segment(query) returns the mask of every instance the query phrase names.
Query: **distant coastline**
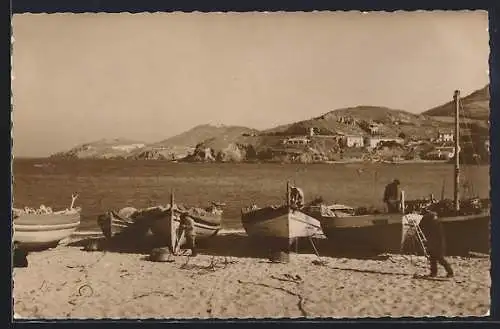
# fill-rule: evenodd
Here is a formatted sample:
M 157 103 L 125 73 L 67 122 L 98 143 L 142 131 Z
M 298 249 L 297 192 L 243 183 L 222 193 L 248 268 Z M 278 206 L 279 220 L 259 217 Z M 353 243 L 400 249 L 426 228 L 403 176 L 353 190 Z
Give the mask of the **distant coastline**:
M 91 162 L 95 161 L 102 162 L 157 162 L 185 164 L 215 164 L 213 165 L 222 164 L 264 164 L 287 165 L 335 165 L 350 164 L 397 165 L 420 164 L 424 165 L 435 164 L 452 164 L 452 161 L 448 160 L 425 160 L 421 159 L 392 161 L 372 161 L 360 159 L 349 159 L 334 161 L 319 161 L 307 163 L 295 162 L 262 161 L 252 161 L 230 162 L 200 162 L 178 161 L 166 160 L 162 159 L 156 160 L 134 159 L 126 159 L 110 158 L 106 159 L 100 158 L 68 159 L 56 159 L 49 157 L 14 157 L 13 162 L 19 161 L 22 162 L 33 162 L 33 166 L 41 168 L 50 166 L 60 162 Z M 489 163 L 469 163 L 461 161 L 462 164 L 483 165 L 489 165 Z

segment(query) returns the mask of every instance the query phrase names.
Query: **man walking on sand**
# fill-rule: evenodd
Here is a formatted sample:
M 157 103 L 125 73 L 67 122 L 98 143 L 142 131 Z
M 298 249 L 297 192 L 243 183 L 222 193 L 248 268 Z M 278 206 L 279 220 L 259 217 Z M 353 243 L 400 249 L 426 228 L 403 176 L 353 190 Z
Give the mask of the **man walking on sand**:
M 394 181 L 390 183 L 385 187 L 383 199 L 384 203 L 386 203 L 388 212 L 391 213 L 398 213 L 400 210 L 400 193 L 399 188 L 400 182 L 397 178 Z
M 180 217 L 180 223 L 181 229 L 184 233 L 186 238 L 187 249 L 191 249 L 191 256 L 194 256 L 193 257 L 197 255 L 196 246 L 196 240 L 195 223 L 193 219 L 189 216 L 187 212 L 183 212 Z
M 449 263 L 444 259 L 445 249 L 445 238 L 442 226 L 438 218 L 437 213 L 425 209 L 423 212 L 423 217 L 420 222 L 419 225 L 426 238 L 426 247 L 429 255 L 430 267 L 430 277 L 436 277 L 438 270 L 437 263 L 441 264 L 447 272 L 447 277 L 453 277 L 453 271 Z

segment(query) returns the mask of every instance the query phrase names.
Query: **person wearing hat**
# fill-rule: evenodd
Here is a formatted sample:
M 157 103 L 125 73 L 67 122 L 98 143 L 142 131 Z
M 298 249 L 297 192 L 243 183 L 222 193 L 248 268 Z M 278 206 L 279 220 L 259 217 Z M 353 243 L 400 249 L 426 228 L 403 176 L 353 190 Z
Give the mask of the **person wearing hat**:
M 188 212 L 182 212 L 180 216 L 180 226 L 185 235 L 187 247 L 187 248 L 192 250 L 191 256 L 195 256 L 197 255 L 196 246 L 196 240 L 195 223 L 192 217 L 188 215 Z
M 387 209 L 389 213 L 396 213 L 400 211 L 400 192 L 399 188 L 400 182 L 397 178 L 395 180 L 387 185 L 386 186 L 384 191 L 383 202 L 387 205 Z
M 438 218 L 437 213 L 424 208 L 422 212 L 423 216 L 419 224 L 420 228 L 426 239 L 425 243 L 429 257 L 430 265 L 430 277 L 436 277 L 438 269 L 437 265 L 438 263 L 443 266 L 447 273 L 447 277 L 453 277 L 453 271 L 449 263 L 444 259 L 445 249 L 445 238 L 442 225 Z
M 214 214 L 219 214 L 220 216 L 223 212 L 223 208 L 225 205 L 225 203 L 212 201 L 210 207 L 206 210 Z

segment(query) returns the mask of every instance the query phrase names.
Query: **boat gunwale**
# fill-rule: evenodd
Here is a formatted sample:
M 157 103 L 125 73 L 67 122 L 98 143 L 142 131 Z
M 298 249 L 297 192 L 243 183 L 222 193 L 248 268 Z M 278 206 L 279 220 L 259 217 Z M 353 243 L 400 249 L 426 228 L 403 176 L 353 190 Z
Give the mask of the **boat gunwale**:
M 214 221 L 212 222 L 205 219 L 199 216 L 198 216 L 188 213 L 187 215 L 192 218 L 195 222 L 196 223 L 214 228 L 221 227 L 222 218 L 222 214 L 218 214 L 213 216 Z M 170 209 L 168 209 L 163 212 L 163 216 L 159 216 L 153 219 L 153 221 L 156 221 L 165 219 L 165 217 L 170 216 Z M 180 213 L 179 211 L 174 211 L 174 221 L 180 222 L 178 217 Z M 203 216 L 206 217 L 210 217 L 208 216 Z
M 53 231 L 64 230 L 76 228 L 80 225 L 80 221 L 77 222 L 61 224 L 41 224 L 37 225 L 29 224 L 19 224 L 15 223 L 14 226 L 14 233 L 15 231 L 24 232 L 32 232 Z
M 16 217 L 12 219 L 13 225 L 58 225 L 65 224 L 80 223 L 81 219 L 81 210 L 73 213 L 64 213 L 56 214 L 52 213 L 42 214 L 23 214 Z
M 331 217 L 321 216 L 320 221 L 325 228 L 330 229 L 343 229 L 369 227 L 373 226 L 402 225 L 402 220 L 403 214 L 392 214 L 398 216 L 389 216 L 389 218 L 378 218 L 374 217 L 370 220 L 367 218 L 374 215 L 349 216 L 341 217 Z M 468 215 L 462 215 L 441 217 L 438 219 L 442 224 L 475 220 L 479 220 L 489 218 L 490 221 L 491 219 L 490 211 L 481 213 Z M 385 219 L 389 222 L 377 224 L 373 221 L 382 221 Z M 352 220 L 363 220 L 367 222 L 353 223 Z M 343 223 L 341 225 L 334 223 L 340 221 Z M 397 217 L 399 220 L 394 220 Z

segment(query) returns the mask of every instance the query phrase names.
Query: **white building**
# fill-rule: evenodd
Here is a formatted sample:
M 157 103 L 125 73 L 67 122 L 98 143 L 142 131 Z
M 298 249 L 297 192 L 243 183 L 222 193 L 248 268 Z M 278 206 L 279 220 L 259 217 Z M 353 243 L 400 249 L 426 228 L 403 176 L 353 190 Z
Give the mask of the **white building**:
M 311 141 L 306 137 L 292 137 L 284 140 L 283 139 L 283 144 L 288 145 L 306 145 Z
M 136 149 L 141 148 L 145 146 L 145 144 L 139 143 L 137 144 L 132 144 L 122 145 L 112 146 L 112 149 L 122 151 L 129 152 Z
M 347 147 L 363 147 L 364 145 L 364 140 L 363 136 L 359 135 L 346 135 L 345 138 L 345 142 Z
M 368 137 L 365 141 L 365 147 L 371 148 L 375 148 L 376 147 L 382 142 L 395 142 L 401 144 L 405 143 L 404 142 L 404 139 L 400 138 L 376 137 Z
M 375 123 L 370 123 L 368 127 L 369 130 L 371 135 L 374 135 L 379 133 L 379 125 Z
M 436 140 L 436 141 L 441 142 L 449 142 L 454 140 L 454 133 L 450 131 L 446 130 L 439 130 L 438 133 Z

